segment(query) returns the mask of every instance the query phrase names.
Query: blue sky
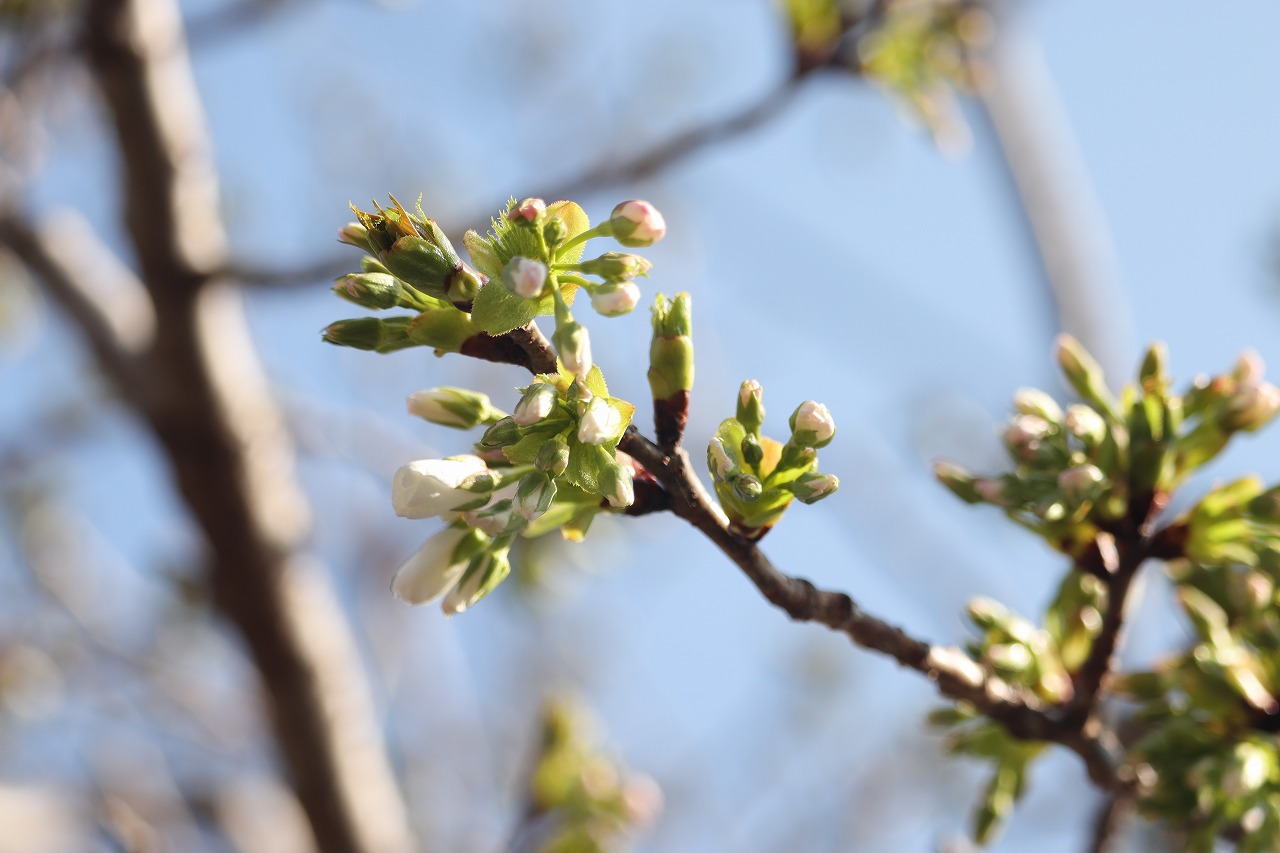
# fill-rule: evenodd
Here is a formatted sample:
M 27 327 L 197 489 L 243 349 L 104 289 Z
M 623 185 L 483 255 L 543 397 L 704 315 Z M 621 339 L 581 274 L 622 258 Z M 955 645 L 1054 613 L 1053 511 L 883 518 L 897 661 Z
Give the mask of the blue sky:
M 317 330 L 350 311 L 319 282 L 309 288 L 251 295 L 247 306 L 262 356 L 301 435 L 304 481 L 317 507 L 316 551 L 332 565 L 356 616 L 390 611 L 393 628 L 365 627 L 364 641 L 384 680 L 380 698 L 400 742 L 428 746 L 435 737 L 474 744 L 479 766 L 428 767 L 409 789 L 425 801 L 460 779 L 466 807 L 432 831 L 487 843 L 500 837 L 522 759 L 520 733 L 543 687 L 565 683 L 587 694 L 621 756 L 668 786 L 668 818 L 649 841 L 650 850 L 781 850 L 798 827 L 813 834 L 805 850 L 924 850 L 965 825 L 965 768 L 939 767 L 935 742 L 918 736 L 932 693 L 919 679 L 772 610 L 722 556 L 671 517 L 603 525 L 574 556 L 563 595 L 528 608 L 501 596 L 456 619 L 376 602 L 396 563 L 434 528 L 391 518 L 385 483 L 404 460 L 464 451 L 467 438 L 409 421 L 402 397 L 430 384 L 474 385 L 510 407 L 518 372 L 413 352 L 380 357 L 320 345 Z M 819 506 L 794 508 L 764 545 L 780 567 L 853 594 L 866 608 L 934 641 L 960 642 L 963 603 L 983 593 L 1035 614 L 1056 584 L 1060 561 L 990 512 L 962 506 L 931 481 L 929 460 L 944 454 L 978 467 L 998 465 L 994 429 L 1015 389 L 1032 384 L 1062 393 L 1051 367 L 1052 320 L 1039 271 L 982 123 L 967 158 L 943 158 L 880 91 L 850 79 L 816 80 L 775 121 L 644 182 L 577 199 L 597 219 L 623 198 L 646 197 L 663 209 L 670 229 L 645 290 L 693 293 L 699 372 L 688 439 L 695 457 L 746 377 L 761 380 L 774 432 L 802 399 L 827 402 L 841 429 L 822 466 L 841 477 L 842 491 Z M 330 255 L 349 200 L 425 194 L 425 208 L 448 226 L 607 157 L 625 156 L 679 129 L 750 103 L 786 73 L 785 45 L 768 3 L 717 0 L 603 7 L 589 2 L 469 4 L 327 2 L 269 20 L 255 36 L 198 50 L 195 66 L 222 172 L 224 206 L 237 256 L 280 265 Z M 1025 36 L 1041 51 L 1116 258 L 1115 347 L 1130 368 L 1147 340 L 1166 340 L 1176 377 L 1225 368 L 1246 346 L 1280 366 L 1280 289 L 1269 261 L 1280 218 L 1277 4 L 1041 2 L 1019 15 Z M 191 547 L 164 473 L 136 424 L 115 412 L 99 439 L 71 450 L 67 498 L 132 565 L 152 566 Z M 85 357 L 62 322 L 52 321 L 0 364 L 1 427 L 10 436 L 60 388 L 77 388 Z M 1076 762 L 1052 759 L 998 849 L 1079 850 L 1091 800 Z M 40 206 L 77 203 L 112 236 L 109 162 L 86 113 L 60 118 Z M 596 355 L 615 393 L 644 404 L 648 321 L 642 313 L 592 321 Z M 1213 474 L 1280 474 L 1276 435 L 1261 435 L 1224 457 Z M 1133 652 L 1146 656 L 1177 640 L 1154 582 Z M 371 557 L 343 522 L 390 536 L 384 552 Z

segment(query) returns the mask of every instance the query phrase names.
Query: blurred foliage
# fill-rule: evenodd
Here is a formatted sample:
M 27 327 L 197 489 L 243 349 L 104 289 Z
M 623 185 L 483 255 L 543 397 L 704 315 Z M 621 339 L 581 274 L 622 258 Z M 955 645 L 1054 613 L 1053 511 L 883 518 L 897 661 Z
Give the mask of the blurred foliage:
M 535 848 L 541 853 L 601 853 L 622 848 L 629 834 L 652 821 L 661 807 L 661 791 L 648 776 L 629 775 L 596 738 L 593 723 L 584 708 L 574 700 L 563 696 L 547 700 L 544 711 L 539 751 L 529 786 L 529 824 L 535 819 L 541 836 Z
M 969 614 L 981 637 L 968 650 L 989 671 L 1056 708 L 1079 702 L 1077 676 L 1087 667 L 1117 578 L 1134 573 L 1147 558 L 1163 558 L 1195 642 L 1152 670 L 1102 682 L 1099 699 L 1113 692 L 1137 702 L 1136 736 L 1126 760 L 1142 813 L 1184 832 L 1188 851 L 1209 851 L 1223 834 L 1239 837 L 1243 851 L 1280 850 L 1280 647 L 1280 487 L 1268 489 L 1254 476 L 1213 488 L 1179 518 L 1159 524 L 1172 494 L 1196 470 L 1217 456 L 1236 434 L 1261 429 L 1280 412 L 1280 389 L 1264 380 L 1261 359 L 1247 352 L 1227 374 L 1198 378 L 1181 394 L 1172 393 L 1163 346 L 1153 344 L 1142 363 L 1136 383 L 1117 396 L 1108 389 L 1098 365 L 1076 341 L 1063 337 L 1058 346 L 1058 363 L 1080 401 L 1064 408 L 1040 390 L 1019 391 L 1004 439 L 1014 470 L 997 478 L 975 477 L 950 463 L 938 463 L 938 478 L 964 501 L 994 505 L 1073 561 L 1039 628 L 987 599 L 970 604 Z M 1044 745 L 1014 741 L 997 725 L 963 706 L 936 712 L 932 721 L 952 728 L 950 750 L 992 762 L 995 772 L 975 817 L 975 839 L 988 842 L 1023 790 L 1026 767 Z

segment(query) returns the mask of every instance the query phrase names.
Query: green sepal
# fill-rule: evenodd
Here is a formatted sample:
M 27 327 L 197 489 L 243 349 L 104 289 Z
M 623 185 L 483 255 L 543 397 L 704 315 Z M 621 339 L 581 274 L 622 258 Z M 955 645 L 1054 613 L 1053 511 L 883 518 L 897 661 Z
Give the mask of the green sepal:
M 504 454 L 513 464 L 526 465 L 535 464 L 542 447 L 566 431 L 573 422 L 561 412 L 557 411 L 543 420 L 523 429 L 520 439 L 515 443 L 504 448 Z
M 438 350 L 449 352 L 458 352 L 466 340 L 480 333 L 467 314 L 452 307 L 429 310 L 413 317 L 406 332 L 415 344 L 431 346 Z
M 336 321 L 321 332 L 326 343 L 381 353 L 387 353 L 421 344 L 408 336 L 412 318 L 405 316 L 384 318 L 364 317 Z
M 380 259 L 391 274 L 429 295 L 440 297 L 445 295 L 446 282 L 456 266 L 441 249 L 425 239 L 415 236 L 401 237 L 387 250 L 380 254 Z

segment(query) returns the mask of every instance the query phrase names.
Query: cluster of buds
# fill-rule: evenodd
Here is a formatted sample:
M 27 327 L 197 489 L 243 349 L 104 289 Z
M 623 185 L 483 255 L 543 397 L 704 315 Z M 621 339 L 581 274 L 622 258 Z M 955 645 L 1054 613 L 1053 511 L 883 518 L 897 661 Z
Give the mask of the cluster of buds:
M 1184 565 L 1179 572 L 1178 598 L 1197 636 L 1189 651 L 1160 663 L 1154 670 L 1129 674 L 1116 682 L 1117 691 L 1138 702 L 1146 733 L 1131 749 L 1128 763 L 1142 769 L 1139 805 L 1147 816 L 1193 826 L 1191 849 L 1209 850 L 1224 832 L 1238 835 L 1241 850 L 1268 851 L 1280 846 L 1280 744 L 1275 736 L 1280 727 L 1280 704 L 1277 700 L 1280 672 L 1273 650 L 1280 639 L 1273 582 L 1258 583 L 1256 573 Z
M 1233 433 L 1260 428 L 1280 410 L 1280 390 L 1262 381 L 1258 357 L 1246 354 L 1230 375 L 1198 380 L 1183 396 L 1171 393 L 1162 345 L 1153 345 L 1144 358 L 1137 383 L 1117 399 L 1107 388 L 1100 368 L 1075 339 L 1062 335 L 1057 344 L 1057 362 L 1081 401 L 1063 408 L 1042 391 L 1027 389 L 1015 395 L 1014 412 L 1002 436 L 1013 465 L 1012 472 L 996 477 L 978 477 L 947 461 L 935 465 L 937 478 L 967 502 L 994 504 L 1020 523 L 1041 534 L 1053 546 L 1077 558 L 1095 541 L 1097 533 L 1125 517 L 1147 522 L 1191 472 L 1221 451 Z
M 444 597 L 443 610 L 448 616 L 471 607 L 493 589 L 510 573 L 509 549 L 521 527 L 514 514 L 512 495 L 514 479 L 522 473 L 517 469 L 491 470 L 483 459 L 474 455 L 462 455 L 441 459 L 418 460 L 400 467 L 393 478 L 392 503 L 396 514 L 409 519 L 442 518 L 449 525 L 429 538 L 396 572 L 391 587 L 396 596 L 410 604 L 422 604 Z
M 590 260 L 581 259 L 586 243 L 595 238 L 612 237 L 627 248 L 652 245 L 666 233 L 662 215 L 646 201 L 627 201 L 618 205 L 609 219 L 592 229 L 580 207 L 566 201 L 549 205 L 541 199 L 527 198 L 519 202 L 511 200 L 505 214 L 493 220 L 491 232 L 484 238 L 474 231 L 467 234 L 464 242 L 481 271 L 501 280 L 503 287 L 483 290 L 472 309 L 473 321 L 487 334 L 503 334 L 542 314 L 554 314 L 557 329 L 551 338 L 563 365 L 581 381 L 592 367 L 588 330 L 573 317 L 570 307 L 577 290 L 585 290 L 595 311 L 609 317 L 630 313 L 642 295 L 634 279 L 647 275 L 652 264 L 641 256 L 611 251 Z
M 418 207 L 412 214 L 392 196 L 391 206 L 368 212 L 353 208 L 358 221 L 339 228 L 339 240 L 366 251 L 360 271 L 337 278 L 332 290 L 343 299 L 373 310 L 409 309 L 414 316 L 368 317 L 336 321 L 324 329 L 323 338 L 333 344 L 384 353 L 417 346 L 432 346 L 438 353 L 463 351 L 468 340 L 505 334 L 543 315 L 555 315 L 556 331 L 552 338 L 562 363 L 582 381 L 592 367 L 588 330 L 573 318 L 570 307 L 579 288 L 588 293 L 592 307 L 606 317 L 630 313 L 642 296 L 634 280 L 647 274 L 652 265 L 644 257 L 615 251 L 582 261 L 584 245 L 593 238 L 612 237 L 627 248 L 652 245 L 666 233 L 662 215 L 648 202 L 633 200 L 618 204 L 608 220 L 593 228 L 579 205 L 564 200 L 550 205 L 537 197 L 510 202 L 485 237 L 472 230 L 463 238 L 474 268 L 460 258 L 442 229 Z
M 376 214 L 362 211 L 352 206 L 359 222 L 347 225 L 339 231 L 340 240 L 369 252 L 387 272 L 421 295 L 449 302 L 465 310 L 484 284 L 483 277 L 461 260 L 445 234 L 433 220 L 426 217 L 419 202 L 416 215 L 411 214 L 392 196 L 393 206 L 385 209 L 375 204 Z
M 626 772 L 597 740 L 592 722 L 580 706 L 564 696 L 548 701 L 544 714 L 538 754 L 530 782 L 529 798 L 540 814 L 554 816 L 543 837 L 539 838 L 538 849 L 548 851 L 596 851 L 615 849 L 629 831 L 645 828 L 655 820 L 663 805 L 663 794 L 656 782 L 648 776 Z
M 1035 696 L 1049 706 L 1069 702 L 1075 693 L 1071 674 L 1085 659 L 1102 623 L 1101 612 L 1106 600 L 1105 586 L 1098 578 L 1080 573 L 1069 573 L 1047 610 L 1040 628 L 990 599 L 977 598 L 968 605 L 968 615 L 979 634 L 966 651 L 952 650 L 958 660 L 991 673 L 1028 696 Z M 1013 737 L 1002 725 L 977 713 L 971 706 L 963 703 L 931 712 L 931 724 L 948 730 L 946 743 L 950 753 L 970 756 L 991 765 L 992 775 L 973 814 L 973 835 L 980 845 L 988 842 L 1012 811 L 1024 791 L 1029 764 L 1045 750 L 1045 744 Z
M 834 420 L 824 405 L 811 401 L 801 403 L 790 418 L 791 438 L 784 444 L 761 434 L 764 417 L 761 385 L 749 379 L 740 388 L 735 417 L 723 421 L 708 446 L 708 464 L 715 486 L 715 492 L 735 531 L 751 539 L 760 539 L 774 525 L 794 499 L 811 504 L 833 493 L 839 486 L 836 476 L 817 472 L 817 450 L 828 445 L 836 434 Z
M 521 480 L 517 498 L 520 513 L 530 522 L 554 509 L 550 516 L 558 522 L 572 521 L 570 529 L 582 532 L 603 503 L 621 510 L 634 502 L 633 466 L 629 458 L 617 451 L 617 445 L 632 417 L 635 408 L 625 401 L 610 396 L 598 369 L 592 369 L 583 382 L 566 372 L 556 376 L 540 375 L 526 388 L 512 415 L 495 422 L 481 437 L 480 446 L 491 451 L 500 451 L 510 464 L 533 466 L 533 471 Z
M 508 551 L 517 536 L 532 537 L 560 528 L 567 538 L 581 538 L 595 515 L 607 507 L 622 509 L 634 502 L 633 462 L 615 449 L 635 410 L 629 403 L 610 397 L 597 369 L 583 383 L 568 374 L 539 376 L 525 389 L 511 416 L 493 407 L 486 395 L 458 388 L 435 388 L 413 393 L 406 401 L 410 412 L 433 422 L 464 429 L 488 425 L 477 446 L 477 454 L 414 461 L 398 469 L 392 485 L 392 506 L 399 516 L 414 519 L 441 517 L 449 526 L 429 539 L 397 572 L 392 589 L 399 598 L 418 605 L 444 596 L 443 610 L 450 615 L 472 606 L 505 578 L 510 568 Z

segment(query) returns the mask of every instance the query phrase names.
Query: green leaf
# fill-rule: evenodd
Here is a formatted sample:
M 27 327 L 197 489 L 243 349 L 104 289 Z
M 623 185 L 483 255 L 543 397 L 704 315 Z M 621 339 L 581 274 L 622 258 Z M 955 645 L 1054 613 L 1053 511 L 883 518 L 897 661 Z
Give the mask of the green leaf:
M 590 222 L 585 212 L 579 205 L 571 201 L 558 201 L 548 206 L 548 216 L 559 216 L 564 220 L 568 228 L 567 239 L 572 239 L 590 228 Z M 577 263 L 582 257 L 586 244 L 582 243 L 557 257 L 557 262 L 570 264 Z
M 570 437 L 570 454 L 569 463 L 563 475 L 566 481 L 589 493 L 600 494 L 600 481 L 604 468 L 613 462 L 615 457 L 613 451 L 602 445 L 583 444 L 574 437 Z

